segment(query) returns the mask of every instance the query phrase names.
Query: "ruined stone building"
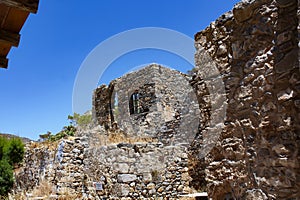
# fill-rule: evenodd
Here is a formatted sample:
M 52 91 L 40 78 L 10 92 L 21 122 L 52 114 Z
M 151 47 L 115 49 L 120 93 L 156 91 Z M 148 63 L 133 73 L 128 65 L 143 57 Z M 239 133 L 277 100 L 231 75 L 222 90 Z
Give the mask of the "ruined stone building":
M 96 89 L 93 98 L 93 111 L 97 124 L 103 125 L 107 128 L 112 128 L 114 125 L 123 130 L 126 134 L 138 136 L 156 138 L 161 142 L 167 144 L 175 143 L 180 143 L 179 138 L 186 139 L 188 135 L 195 137 L 199 123 L 199 108 L 196 95 L 189 81 L 187 76 L 179 72 L 156 64 L 153 64 L 140 70 L 128 74 L 118 79 L 112 81 L 109 86 L 103 85 Z
M 102 85 L 95 90 L 93 100 L 93 114 L 95 119 L 95 123 L 103 126 L 108 130 L 120 131 L 125 134 L 127 138 L 131 138 L 137 140 L 147 140 L 147 143 L 138 141 L 128 143 L 124 142 L 117 145 L 109 145 L 111 150 L 99 148 L 98 152 L 107 162 L 97 165 L 108 168 L 113 173 L 101 172 L 101 176 L 111 179 L 115 176 L 119 177 L 115 183 L 110 183 L 112 188 L 119 188 L 119 195 L 126 197 L 136 198 L 142 196 L 148 198 L 152 197 L 163 198 L 178 198 L 182 195 L 193 192 L 189 185 L 191 178 L 188 172 L 188 148 L 189 144 L 195 137 L 198 132 L 199 122 L 199 106 L 196 94 L 187 76 L 177 71 L 156 64 L 152 64 L 139 70 L 127 74 L 111 82 L 109 86 Z M 114 162 L 107 161 L 117 156 Z
M 232 11 L 224 14 L 206 28 L 195 35 L 195 67 L 192 72 L 191 76 L 154 64 L 127 74 L 113 81 L 107 86 L 99 86 L 95 91 L 93 99 L 93 114 L 96 126 L 89 129 L 80 130 L 76 138 L 61 141 L 55 151 L 50 151 L 43 147 L 28 150 L 23 170 L 17 176 L 19 183 L 16 187 L 29 189 L 40 184 L 42 178 L 54 183 L 57 194 L 63 194 L 66 190 L 80 198 L 103 199 L 178 199 L 187 194 L 206 191 L 209 198 L 218 200 L 229 199 L 286 199 L 295 200 L 300 199 L 300 166 L 299 162 L 300 142 L 300 114 L 299 27 L 299 2 L 295 0 L 247 0 L 236 4 Z

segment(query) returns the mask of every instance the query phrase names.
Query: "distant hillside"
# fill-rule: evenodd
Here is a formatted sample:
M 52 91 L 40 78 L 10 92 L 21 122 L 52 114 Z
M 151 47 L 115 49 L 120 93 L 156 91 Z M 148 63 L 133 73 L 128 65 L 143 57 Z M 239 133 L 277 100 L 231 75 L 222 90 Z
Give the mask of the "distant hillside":
M 27 143 L 31 141 L 34 141 L 30 139 L 25 137 L 21 137 L 11 134 L 4 133 L 0 133 L 0 137 L 3 137 L 11 139 L 12 138 L 19 138 L 24 142 L 22 143 Z

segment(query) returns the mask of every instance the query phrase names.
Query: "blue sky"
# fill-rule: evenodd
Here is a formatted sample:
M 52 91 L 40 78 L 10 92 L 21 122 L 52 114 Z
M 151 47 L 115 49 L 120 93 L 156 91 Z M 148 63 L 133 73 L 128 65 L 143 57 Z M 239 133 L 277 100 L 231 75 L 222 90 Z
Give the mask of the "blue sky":
M 77 72 L 87 55 L 101 42 L 118 33 L 131 29 L 145 27 L 161 27 L 175 30 L 193 38 L 194 34 L 208 26 L 213 21 L 225 12 L 232 9 L 237 0 L 222 1 L 216 0 L 192 0 L 188 1 L 176 0 L 166 0 L 162 1 L 156 0 L 147 1 L 135 0 L 126 1 L 118 0 L 102 1 L 40 0 L 39 10 L 37 14 L 29 16 L 21 32 L 21 41 L 18 48 L 12 48 L 9 57 L 9 69 L 0 69 L 0 89 L 1 93 L 0 104 L 0 133 L 11 133 L 33 139 L 38 139 L 38 135 L 50 131 L 54 133 L 58 132 L 63 126 L 68 124 L 67 116 L 72 113 L 72 97 L 73 87 Z M 98 83 L 106 83 L 134 67 L 146 63 L 161 63 L 180 70 L 185 71 L 191 67 L 186 61 L 170 53 L 157 50 L 145 49 L 147 50 L 132 52 L 122 56 L 109 67 Z

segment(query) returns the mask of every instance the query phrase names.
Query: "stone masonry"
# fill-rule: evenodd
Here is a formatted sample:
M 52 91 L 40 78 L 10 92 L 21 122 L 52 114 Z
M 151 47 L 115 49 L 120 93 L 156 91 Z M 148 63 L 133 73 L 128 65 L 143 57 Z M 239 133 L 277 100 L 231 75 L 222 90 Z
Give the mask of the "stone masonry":
M 195 35 L 195 44 L 197 51 L 195 57 L 196 67 L 194 71 L 196 76 L 200 76 L 203 63 L 202 55 L 209 54 L 217 66 L 225 84 L 228 105 L 226 115 L 225 127 L 217 144 L 205 159 L 207 166 L 205 170 L 209 196 L 215 199 L 221 199 L 225 197 L 239 199 L 300 199 L 300 190 L 299 137 L 300 133 L 299 120 L 300 83 L 299 62 L 299 18 L 299 3 L 295 0 L 260 0 L 258 1 L 243 1 L 234 6 L 233 12 L 226 13 L 204 30 Z
M 190 135 L 190 142 L 198 132 L 199 116 L 199 106 L 196 94 L 193 88 L 190 84 L 187 76 L 179 72 L 156 64 L 153 64 L 141 69 L 127 74 L 113 81 L 107 86 L 101 85 L 95 90 L 93 98 L 93 115 L 97 124 L 103 125 L 107 128 L 117 128 L 121 129 L 129 135 L 142 136 L 153 138 L 157 138 L 161 142 L 166 144 L 177 143 L 182 143 Z M 132 100 L 134 94 L 137 99 Z M 139 113 L 133 113 L 135 109 Z
M 299 19 L 300 13 L 299 2 L 295 0 L 244 0 L 234 6 L 233 11 L 224 14 L 204 30 L 195 35 L 195 67 L 188 76 L 157 65 L 152 65 L 139 71 L 133 72 L 111 82 L 109 86 L 100 86 L 95 91 L 93 99 L 94 126 L 87 129 L 79 129 L 76 137 L 66 138 L 54 144 L 28 144 L 23 167 L 15 172 L 16 181 L 15 192 L 22 191 L 30 192 L 44 181 L 50 182 L 53 186 L 54 194 L 60 196 L 69 193 L 74 195 L 72 199 L 179 199 L 182 195 L 193 192 L 206 191 L 211 199 L 244 199 L 248 200 L 287 199 L 295 200 L 300 199 L 300 165 L 299 161 L 300 143 L 300 103 L 299 36 L 300 30 Z M 181 99 L 177 96 L 188 96 L 189 103 Z M 166 87 L 165 82 L 177 78 Z M 180 82 L 187 87 L 177 87 Z M 141 74 L 153 74 L 144 78 Z M 190 126 L 184 127 L 185 121 Z
M 47 181 L 52 187 L 52 191 L 49 191 L 57 195 L 73 194 L 73 197 L 81 197 L 84 175 L 83 170 L 84 150 L 88 145 L 84 142 L 84 138 L 75 137 L 62 140 L 58 143 L 53 144 L 49 143 L 41 143 L 41 144 L 33 142 L 27 144 L 23 166 L 15 174 L 16 183 L 14 190 L 17 193 L 24 190 L 31 191 L 37 187 L 43 182 Z
M 162 143 L 145 143 L 137 142 L 133 144 L 125 143 L 113 144 L 95 148 L 91 148 L 86 152 L 89 159 L 85 159 L 86 174 L 88 174 L 87 183 L 88 187 L 85 195 L 94 199 L 118 199 L 122 197 L 127 197 L 127 199 L 179 199 L 180 195 L 187 194 L 191 192 L 189 185 L 190 178 L 188 171 L 188 156 L 183 147 L 177 146 L 170 146 L 166 148 Z M 99 182 L 104 190 L 96 190 L 93 186 L 92 182 Z

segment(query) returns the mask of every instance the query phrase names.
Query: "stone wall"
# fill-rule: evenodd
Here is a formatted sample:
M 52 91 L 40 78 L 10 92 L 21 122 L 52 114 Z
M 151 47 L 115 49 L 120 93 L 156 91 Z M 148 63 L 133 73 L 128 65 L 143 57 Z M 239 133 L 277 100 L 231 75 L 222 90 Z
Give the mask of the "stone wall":
M 75 137 L 73 138 L 64 139 L 58 142 L 50 142 L 38 143 L 32 142 L 27 145 L 26 148 L 23 166 L 15 171 L 15 175 L 16 183 L 14 187 L 14 193 L 18 194 L 23 191 L 25 191 L 29 193 L 46 183 L 50 186 L 49 191 L 40 191 L 43 193 L 48 193 L 54 195 L 66 195 L 74 197 L 82 197 L 82 189 L 84 181 L 83 165 L 84 155 L 84 149 L 87 148 L 87 143 L 84 142 L 84 138 Z
M 99 124 L 107 129 L 111 128 L 112 126 L 112 122 L 113 122 L 111 110 L 112 110 L 111 104 L 112 94 L 114 86 L 114 85 L 113 81 L 109 86 L 103 85 L 100 86 L 94 91 L 93 96 L 92 102 L 93 106 L 92 110 L 93 120 L 95 124 Z
M 15 189 L 16 191 L 23 190 L 29 190 L 35 188 L 45 176 L 51 177 L 52 172 L 53 168 L 53 163 L 55 159 L 55 148 L 51 147 L 47 145 L 37 145 L 36 143 L 32 142 L 31 143 L 27 143 L 24 157 L 24 161 L 23 166 L 19 169 L 15 175 L 16 185 L 15 184 Z
M 97 88 L 94 93 L 93 106 L 93 114 L 98 124 L 103 125 L 103 121 L 111 121 L 105 123 L 117 126 L 124 131 L 129 136 L 147 136 L 151 138 L 156 138 L 165 144 L 184 143 L 190 143 L 198 132 L 198 126 L 200 121 L 199 114 L 200 112 L 196 92 L 190 84 L 187 76 L 177 71 L 156 64 L 152 64 L 139 70 L 127 74 L 117 79 L 112 81 L 108 87 L 103 85 Z M 131 99 L 134 94 L 138 94 L 137 106 L 138 113 L 133 113 L 131 107 L 135 107 Z
M 42 198 L 40 199 L 55 198 L 90 199 L 134 199 L 138 198 L 153 199 L 178 199 L 182 195 L 190 193 L 191 189 L 189 185 L 191 178 L 188 171 L 188 156 L 186 147 L 182 146 L 165 146 L 163 143 L 142 141 L 113 143 L 104 135 L 108 132 L 102 127 L 97 126 L 92 129 L 79 130 L 79 135 L 83 135 L 83 137 L 71 137 L 55 143 L 31 143 L 26 149 L 25 161 L 22 167 L 15 172 L 15 177 L 17 181 L 14 190 L 14 194 L 27 193 L 27 198 Z M 40 196 L 36 196 L 35 191 L 49 189 L 49 191 L 39 191 Z M 51 187 L 44 187 L 45 183 Z
M 202 59 L 208 54 L 217 66 L 225 85 L 227 101 L 227 108 L 225 124 L 220 138 L 210 153 L 205 159 L 208 166 L 205 171 L 209 195 L 214 199 L 221 199 L 227 197 L 246 199 L 295 199 L 300 197 L 299 172 L 299 134 L 300 130 L 299 123 L 299 88 L 300 84 L 298 34 L 297 28 L 299 24 L 297 16 L 298 3 L 296 0 L 278 1 L 263 0 L 259 1 L 243 1 L 235 6 L 232 12 L 226 13 L 204 30 L 195 35 L 195 44 L 197 51 L 195 56 L 196 68 L 194 69 L 195 75 L 201 79 L 201 71 L 204 65 L 208 67 L 212 64 Z
M 87 180 L 88 189 L 85 194 L 92 198 L 102 199 L 106 198 L 111 199 L 116 199 L 124 197 L 131 199 L 143 198 L 148 199 L 178 199 L 182 195 L 191 192 L 189 185 L 190 177 L 188 171 L 188 165 L 187 154 L 184 147 L 176 146 L 172 146 L 166 147 L 161 143 L 121 143 L 117 144 L 113 144 L 96 148 L 90 148 L 87 152 L 88 159 L 85 159 L 85 170 L 88 175 Z M 99 182 L 104 190 L 96 190 L 93 186 L 92 182 Z
M 200 126 L 183 129 L 192 131 L 193 140 L 188 151 L 184 145 L 175 146 L 152 135 L 152 140 L 131 138 L 137 136 L 132 132 L 119 130 L 115 125 L 121 126 L 124 121 L 119 121 L 113 114 L 113 105 L 116 101 L 113 92 L 119 80 L 114 81 L 108 86 L 100 86 L 95 92 L 93 99 L 95 123 L 100 125 L 93 129 L 83 130 L 77 134 L 82 137 L 65 139 L 56 144 L 47 144 L 32 146 L 26 152 L 24 167 L 16 172 L 16 190 L 30 190 L 41 183 L 43 179 L 53 183 L 55 194 L 61 195 L 70 190 L 76 197 L 95 199 L 107 198 L 116 199 L 120 198 L 134 199 L 138 198 L 177 199 L 194 188 L 199 191 L 206 188 L 211 199 L 300 199 L 300 168 L 299 159 L 300 109 L 299 32 L 299 3 L 295 0 L 246 0 L 237 4 L 232 11 L 224 14 L 204 30 L 195 35 L 195 45 L 196 49 L 195 60 L 196 67 L 192 71 L 191 78 L 181 75 L 197 96 L 192 105 L 198 105 L 194 110 L 200 110 L 193 118 Z M 170 101 L 160 97 L 163 109 L 158 111 L 156 104 L 153 111 L 161 114 L 176 95 L 172 93 L 184 90 L 172 86 L 168 89 L 156 81 L 155 87 L 159 87 L 152 99 L 156 101 L 161 91 L 172 97 Z M 133 84 L 131 92 L 135 90 L 148 91 L 144 82 L 140 84 Z M 178 131 L 178 139 L 190 133 Z M 181 115 L 177 120 L 192 119 Z M 217 80 L 222 80 L 224 87 L 216 84 Z M 165 125 L 160 133 L 169 128 Z M 125 107 L 129 108 L 127 98 Z M 128 91 L 126 86 L 124 92 Z
M 76 138 L 69 140 L 63 140 L 59 143 L 57 147 L 56 158 L 56 168 L 54 174 L 53 180 L 49 179 L 56 187 L 56 192 L 58 195 L 69 194 L 73 194 L 79 197 L 83 196 L 82 195 L 82 191 L 84 186 L 84 164 L 83 162 L 86 157 L 85 150 L 88 146 L 84 138 Z

